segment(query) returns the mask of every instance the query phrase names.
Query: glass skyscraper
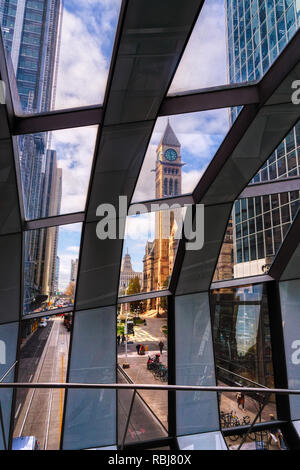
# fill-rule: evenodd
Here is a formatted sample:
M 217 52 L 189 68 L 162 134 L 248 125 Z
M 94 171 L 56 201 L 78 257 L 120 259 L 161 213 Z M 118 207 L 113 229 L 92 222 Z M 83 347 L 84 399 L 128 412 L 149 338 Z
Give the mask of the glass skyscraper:
M 61 0 L 0 0 L 0 19 L 5 47 L 7 51 L 8 59 L 12 64 L 15 74 L 18 93 L 23 113 L 44 112 L 51 110 L 55 97 L 55 90 L 61 23 Z M 59 214 L 62 188 L 61 169 L 57 168 L 56 151 L 48 150 L 49 142 L 49 133 L 44 133 L 26 135 L 18 137 L 18 145 L 25 215 L 26 219 L 30 220 Z M 37 294 L 49 295 L 54 293 L 57 254 L 58 228 L 51 231 L 41 230 L 27 233 L 25 244 L 25 258 L 26 274 L 24 290 L 24 298 L 25 312 L 30 311 L 30 305 L 34 300 Z M 49 201 L 51 196 L 51 208 Z
M 300 5 L 299 0 L 226 0 L 227 47 L 228 73 L 230 83 L 246 82 L 260 79 L 266 72 L 297 30 L 300 23 Z M 266 272 L 286 233 L 297 211 L 300 201 L 299 191 L 294 191 L 287 193 L 270 195 L 238 200 L 235 204 L 233 213 L 234 239 L 234 277 L 240 277 L 259 274 Z M 289 177 L 298 176 L 300 169 L 300 122 L 298 122 L 269 158 L 252 180 L 251 184 Z M 230 117 L 233 122 L 241 108 L 231 108 Z

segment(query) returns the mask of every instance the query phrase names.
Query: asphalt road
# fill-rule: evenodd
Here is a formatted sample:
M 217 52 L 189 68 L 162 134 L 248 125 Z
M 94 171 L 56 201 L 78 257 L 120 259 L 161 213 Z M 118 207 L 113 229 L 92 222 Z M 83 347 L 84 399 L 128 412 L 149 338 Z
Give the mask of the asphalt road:
M 49 320 L 46 328 L 39 328 L 35 331 L 21 350 L 18 373 L 18 382 L 31 382 L 34 376 L 47 341 L 53 326 L 53 321 Z M 21 411 L 29 391 L 28 389 L 18 389 L 16 396 L 15 417 L 15 424 Z

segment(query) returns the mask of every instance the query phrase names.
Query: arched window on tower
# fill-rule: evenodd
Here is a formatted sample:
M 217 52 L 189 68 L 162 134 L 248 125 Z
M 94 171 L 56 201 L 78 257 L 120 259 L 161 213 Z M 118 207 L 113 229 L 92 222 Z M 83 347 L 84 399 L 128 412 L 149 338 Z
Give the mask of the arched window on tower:
M 171 178 L 169 181 L 169 195 L 172 196 L 173 194 L 173 181 Z
M 178 180 L 175 180 L 174 189 L 174 194 L 175 196 L 178 195 Z
M 164 196 L 167 196 L 168 194 L 168 179 L 166 178 L 164 179 L 164 183 L 163 192 Z

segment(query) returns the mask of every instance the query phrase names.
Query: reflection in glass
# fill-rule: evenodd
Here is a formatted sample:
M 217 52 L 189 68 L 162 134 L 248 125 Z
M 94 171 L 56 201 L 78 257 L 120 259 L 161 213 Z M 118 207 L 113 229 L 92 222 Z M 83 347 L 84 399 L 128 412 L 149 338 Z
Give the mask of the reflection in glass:
M 280 282 L 280 294 L 283 329 L 285 343 L 285 347 L 288 382 L 288 388 L 299 390 L 300 386 L 299 355 L 299 330 L 300 326 L 299 311 L 299 296 L 300 280 L 298 279 Z M 300 419 L 300 397 L 298 396 L 290 396 L 290 407 L 292 420 Z M 297 266 L 297 276 L 299 273 L 299 263 Z
M 218 385 L 253 387 L 265 386 L 270 388 L 274 387 L 274 379 L 267 298 L 264 285 L 260 284 L 242 287 L 221 289 L 212 291 L 211 299 L 215 357 L 217 371 Z M 262 406 L 263 396 L 256 394 L 248 394 L 241 396 L 235 393 L 222 393 L 220 397 L 221 425 L 225 428 L 250 423 Z M 276 409 L 275 400 L 272 396 L 260 415 L 259 421 L 270 421 L 270 415 L 276 416 Z
M 61 214 L 76 212 L 84 210 L 85 203 L 94 147 L 96 137 L 97 127 L 89 127 L 61 130 L 50 133 L 28 134 L 17 138 L 23 194 L 25 217 L 29 220 L 54 216 Z
M 228 224 L 214 275 L 214 281 L 245 277 L 257 275 L 262 275 L 267 273 L 277 253 L 281 246 L 287 232 L 296 215 L 300 205 L 300 191 L 292 191 L 292 192 L 262 196 L 252 198 L 242 199 L 235 201 L 231 217 Z
M 70 337 L 70 314 L 59 316 L 52 316 L 48 318 L 29 319 L 22 322 L 21 327 L 21 344 L 17 382 L 65 382 L 67 369 Z M 62 423 L 63 407 L 65 391 L 57 389 L 18 389 L 15 397 L 13 446 L 17 446 L 20 437 L 27 436 L 34 436 L 41 450 L 59 450 Z
M 6 324 L 0 325 L 0 378 L 2 378 L 13 365 L 16 360 L 17 343 L 19 326 L 18 323 L 10 323 Z M 2 388 L 0 391 L 0 401 L 2 413 L 6 445 L 6 447 L 8 443 L 10 424 L 11 410 L 13 391 L 10 389 L 6 389 Z M 15 371 L 13 368 L 8 375 L 2 381 L 12 383 L 14 380 Z M 0 450 L 4 450 L 5 446 L 3 440 L 2 430 L 0 430 Z
M 211 325 L 209 301 L 207 293 L 200 293 L 196 294 L 177 296 L 175 300 L 175 334 L 176 356 L 176 383 L 179 385 L 189 385 L 216 386 L 215 370 L 212 340 Z M 219 426 L 217 394 L 213 392 L 176 392 L 177 435 L 193 434 L 218 430 Z
M 167 297 L 155 298 L 153 302 L 159 306 L 159 310 L 149 310 L 147 306 L 148 300 L 125 303 L 118 306 L 117 325 L 118 373 L 118 383 L 129 383 L 162 384 L 168 383 L 168 301 Z M 168 392 L 162 390 L 155 392 L 147 390 L 140 390 L 136 396 L 132 416 L 126 438 L 126 443 L 138 440 L 148 440 L 167 435 L 168 425 Z M 123 437 L 126 419 L 129 410 L 132 392 L 124 391 L 118 391 L 119 409 L 118 423 L 119 429 L 119 440 Z M 145 430 L 141 433 L 135 431 L 141 428 Z
M 78 261 L 81 232 L 81 224 L 73 224 L 71 225 L 35 230 L 25 232 L 24 263 L 25 268 L 24 277 L 24 314 L 50 310 L 57 308 L 73 305 L 78 265 Z
M 205 433 L 201 434 L 197 434 L 189 436 L 182 436 L 177 438 L 180 450 L 187 450 L 185 451 L 194 450 L 228 450 L 225 442 L 221 432 L 217 431 L 218 432 Z
M 116 382 L 116 353 L 115 330 L 116 317 L 115 306 L 75 312 L 72 339 L 72 347 L 69 370 L 69 381 L 76 383 L 106 383 L 111 384 Z M 69 390 L 67 395 L 65 419 L 64 424 L 63 449 L 72 450 L 95 447 L 116 445 L 116 390 L 90 389 L 81 389 L 79 390 Z
M 287 447 L 281 429 L 275 426 L 266 429 L 253 431 L 254 432 L 249 433 L 247 437 L 240 450 L 244 450 L 248 451 L 255 450 L 266 450 L 270 451 L 287 450 Z M 224 438 L 228 446 L 229 450 L 237 450 L 242 441 L 243 436 L 233 434 Z
M 152 199 L 164 198 L 192 192 L 223 140 L 229 128 L 228 109 L 219 109 L 217 110 L 194 113 L 158 118 L 148 147 L 133 197 L 134 202 Z

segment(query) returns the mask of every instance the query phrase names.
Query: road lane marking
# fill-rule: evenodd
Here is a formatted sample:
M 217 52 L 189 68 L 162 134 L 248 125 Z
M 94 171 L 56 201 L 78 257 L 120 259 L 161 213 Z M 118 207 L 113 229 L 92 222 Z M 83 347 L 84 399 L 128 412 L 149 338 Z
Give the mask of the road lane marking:
M 30 383 L 33 377 L 33 374 L 32 373 L 29 379 L 29 381 Z
M 15 419 L 16 419 L 20 411 L 21 407 L 21 403 L 20 403 L 17 410 L 15 415 Z

